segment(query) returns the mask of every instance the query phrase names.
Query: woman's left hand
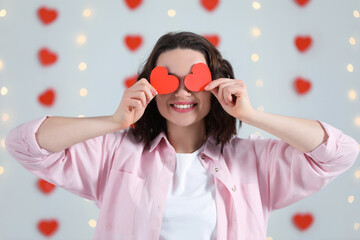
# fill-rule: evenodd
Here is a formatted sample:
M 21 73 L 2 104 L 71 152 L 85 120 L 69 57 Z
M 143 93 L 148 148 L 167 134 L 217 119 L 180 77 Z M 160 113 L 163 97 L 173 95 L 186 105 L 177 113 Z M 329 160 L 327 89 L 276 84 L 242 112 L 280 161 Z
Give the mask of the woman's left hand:
M 243 121 L 245 118 L 250 116 L 254 109 L 251 105 L 248 95 L 245 83 L 241 80 L 225 78 L 221 78 L 214 80 L 208 84 L 204 89 L 212 92 L 218 100 L 226 112 L 234 117 L 239 119 Z

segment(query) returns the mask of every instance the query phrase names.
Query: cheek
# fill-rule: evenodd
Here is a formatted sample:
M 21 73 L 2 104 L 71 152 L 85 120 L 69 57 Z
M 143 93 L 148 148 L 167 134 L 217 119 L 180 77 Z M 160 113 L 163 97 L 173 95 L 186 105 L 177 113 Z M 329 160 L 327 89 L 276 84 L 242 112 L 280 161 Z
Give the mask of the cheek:
M 162 114 L 163 111 L 166 107 L 166 98 L 165 100 L 164 96 L 159 95 L 155 97 L 155 102 L 156 100 L 157 107 L 160 113 Z

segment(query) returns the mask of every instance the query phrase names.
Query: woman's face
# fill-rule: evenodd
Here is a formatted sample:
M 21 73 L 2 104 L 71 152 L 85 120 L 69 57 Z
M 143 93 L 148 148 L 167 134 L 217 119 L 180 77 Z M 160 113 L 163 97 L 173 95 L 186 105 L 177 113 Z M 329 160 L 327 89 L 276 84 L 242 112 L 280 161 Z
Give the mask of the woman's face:
M 184 84 L 184 78 L 191 73 L 192 66 L 197 63 L 203 63 L 207 64 L 203 54 L 199 51 L 188 49 L 181 49 L 176 49 L 164 52 L 158 57 L 156 65 L 165 67 L 171 75 L 175 75 L 179 80 L 179 86 L 177 90 L 169 94 L 160 94 L 156 96 L 156 101 L 159 112 L 167 121 L 168 128 L 173 124 L 178 126 L 185 127 L 200 123 L 203 124 L 204 117 L 209 113 L 211 106 L 211 93 L 207 91 L 193 92 L 187 89 Z

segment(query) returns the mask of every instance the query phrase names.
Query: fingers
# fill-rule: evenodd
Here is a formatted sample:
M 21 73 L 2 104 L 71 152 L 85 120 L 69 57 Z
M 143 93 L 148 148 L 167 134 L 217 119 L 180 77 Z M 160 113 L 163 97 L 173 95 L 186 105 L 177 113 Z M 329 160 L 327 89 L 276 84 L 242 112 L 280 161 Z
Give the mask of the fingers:
M 210 91 L 216 96 L 220 103 L 233 106 L 236 102 L 236 97 L 240 97 L 241 95 L 245 90 L 246 93 L 246 87 L 243 81 L 242 80 L 230 79 L 222 78 L 213 81 L 206 86 L 205 89 Z
M 156 90 L 155 90 L 145 78 L 143 78 L 135 83 L 132 87 L 128 88 L 125 92 L 127 98 L 136 100 L 140 101 L 143 106 L 144 107 L 148 106 L 147 105 L 157 94 Z

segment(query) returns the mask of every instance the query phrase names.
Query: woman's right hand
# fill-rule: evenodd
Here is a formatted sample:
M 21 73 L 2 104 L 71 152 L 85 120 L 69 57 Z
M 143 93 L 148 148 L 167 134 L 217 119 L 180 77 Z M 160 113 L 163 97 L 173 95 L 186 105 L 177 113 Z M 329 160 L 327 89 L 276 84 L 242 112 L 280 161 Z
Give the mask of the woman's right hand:
M 144 78 L 138 81 L 132 86 L 124 91 L 122 98 L 117 110 L 112 116 L 114 121 L 118 124 L 120 129 L 124 129 L 130 126 L 134 123 L 141 118 L 148 104 L 157 94 L 157 92 L 153 86 L 151 86 L 149 82 Z

